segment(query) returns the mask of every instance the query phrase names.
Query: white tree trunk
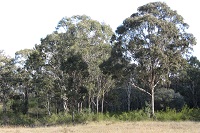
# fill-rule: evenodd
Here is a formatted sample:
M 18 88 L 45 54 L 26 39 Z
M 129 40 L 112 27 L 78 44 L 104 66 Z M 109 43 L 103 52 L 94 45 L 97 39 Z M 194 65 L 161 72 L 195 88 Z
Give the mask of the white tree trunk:
M 64 112 L 68 112 L 69 111 L 68 104 L 68 98 L 65 96 L 63 96 L 62 100 L 63 98 L 63 104 Z
M 155 115 L 154 110 L 154 88 L 152 88 L 151 101 L 152 106 L 151 104 L 152 107 L 152 117 L 156 116 Z
M 77 104 L 78 108 L 77 106 L 78 112 L 79 114 L 80 110 L 80 103 L 78 102 Z
M 98 109 L 99 103 L 99 97 L 97 95 L 96 102 L 96 111 L 98 115 L 98 113 L 99 107 Z
M 104 90 L 103 92 L 101 104 L 101 113 L 103 113 L 104 107 Z
M 82 101 L 80 104 L 80 112 L 82 112 Z

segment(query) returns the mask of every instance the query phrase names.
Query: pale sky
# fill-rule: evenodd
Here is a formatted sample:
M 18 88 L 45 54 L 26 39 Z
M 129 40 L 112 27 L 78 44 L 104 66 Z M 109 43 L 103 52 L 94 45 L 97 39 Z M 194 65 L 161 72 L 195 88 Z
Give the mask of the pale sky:
M 14 57 L 15 52 L 22 49 L 28 48 L 32 49 L 35 44 L 40 44 L 40 38 L 44 38 L 48 34 L 50 34 L 54 31 L 57 24 L 60 19 L 65 16 L 70 17 L 74 15 L 82 15 L 84 14 L 90 16 L 91 18 L 110 25 L 113 29 L 114 32 L 118 26 L 122 23 L 124 19 L 130 16 L 131 14 L 136 12 L 138 7 L 150 2 L 157 1 L 155 0 L 1 0 L 0 3 L 0 50 L 4 50 L 7 55 Z M 159 0 L 166 2 L 172 9 L 177 11 L 184 18 L 186 23 L 190 24 L 189 32 L 193 33 L 197 40 L 197 44 L 194 48 L 194 52 L 193 55 L 197 56 L 200 61 L 200 51 L 198 51 L 200 48 L 200 37 L 199 26 L 200 22 L 199 15 L 200 11 L 199 4 L 198 0 Z

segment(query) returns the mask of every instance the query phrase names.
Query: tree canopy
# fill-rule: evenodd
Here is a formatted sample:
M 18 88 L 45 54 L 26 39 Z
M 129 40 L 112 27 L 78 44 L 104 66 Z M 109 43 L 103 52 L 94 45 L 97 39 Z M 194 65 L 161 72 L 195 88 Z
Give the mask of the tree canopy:
M 139 7 L 137 13 L 132 14 L 132 15 L 124 20 L 122 25 L 117 28 L 116 33 L 112 38 L 114 52 L 119 55 L 120 54 L 119 58 L 123 58 L 132 65 L 134 69 L 131 73 L 131 82 L 133 86 L 145 92 L 151 96 L 152 102 L 152 113 L 154 116 L 154 90 L 157 85 L 162 85 L 168 82 L 170 75 L 176 74 L 184 65 L 185 61 L 184 57 L 188 57 L 187 56 L 192 48 L 192 46 L 196 44 L 193 34 L 187 32 L 189 25 L 183 21 L 183 17 L 166 5 L 166 3 L 158 2 L 153 2 Z

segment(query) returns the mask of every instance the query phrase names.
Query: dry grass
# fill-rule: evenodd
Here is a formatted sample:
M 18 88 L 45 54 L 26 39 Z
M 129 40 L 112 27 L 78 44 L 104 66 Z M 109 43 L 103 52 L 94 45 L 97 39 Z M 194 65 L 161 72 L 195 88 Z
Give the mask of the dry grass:
M 200 122 L 156 122 L 146 121 L 144 122 L 106 122 L 94 123 L 90 123 L 86 125 L 81 125 L 71 126 L 73 125 L 67 126 L 67 125 L 52 127 L 30 128 L 20 127 L 1 127 L 0 130 L 1 133 L 134 133 L 183 133 L 200 133 Z

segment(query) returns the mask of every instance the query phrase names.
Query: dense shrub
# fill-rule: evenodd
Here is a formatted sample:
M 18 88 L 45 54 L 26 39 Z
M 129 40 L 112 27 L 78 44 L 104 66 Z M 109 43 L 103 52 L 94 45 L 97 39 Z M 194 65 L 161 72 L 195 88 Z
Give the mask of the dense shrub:
M 186 106 L 184 106 L 181 111 L 176 111 L 175 109 L 171 109 L 167 108 L 166 111 L 160 111 L 156 112 L 156 116 L 157 120 L 164 121 L 182 121 L 186 120 L 189 121 L 187 120 L 192 121 L 200 121 L 200 109 L 193 109 L 193 108 L 191 109 Z
M 7 118 L 6 124 L 9 125 L 14 125 L 39 126 L 65 124 L 85 123 L 93 121 L 139 121 L 148 120 L 169 121 L 200 121 L 200 109 L 191 109 L 186 106 L 184 106 L 182 110 L 178 111 L 175 109 L 166 108 L 166 110 L 156 112 L 156 119 L 151 119 L 145 109 L 143 110 L 136 110 L 128 112 L 116 113 L 108 113 L 108 112 L 103 114 L 101 113 L 96 114 L 88 111 L 84 111 L 80 113 L 76 112 L 74 114 L 74 121 L 72 121 L 72 113 L 68 113 L 52 114 L 51 116 L 45 115 L 47 116 L 39 115 L 43 117 L 36 118 L 38 117 L 33 117 L 30 115 L 17 114 L 17 115 L 11 112 L 7 112 L 6 116 Z M 2 112 L 0 114 L 0 124 L 4 124 L 3 121 L 3 117 L 4 119 Z

